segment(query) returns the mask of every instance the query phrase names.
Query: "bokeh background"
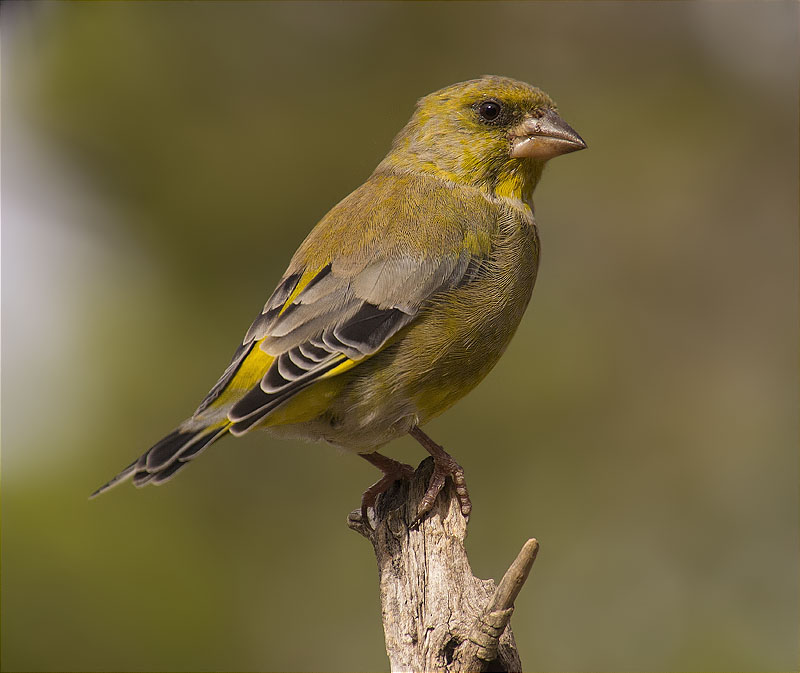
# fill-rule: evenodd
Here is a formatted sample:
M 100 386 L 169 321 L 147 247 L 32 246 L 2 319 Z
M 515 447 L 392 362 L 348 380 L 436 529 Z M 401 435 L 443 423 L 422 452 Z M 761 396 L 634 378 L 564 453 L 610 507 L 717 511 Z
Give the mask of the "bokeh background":
M 3 2 L 2 195 L 2 669 L 32 671 L 385 670 L 374 558 L 368 544 L 344 525 L 376 471 L 363 461 L 325 446 L 279 441 L 265 434 L 221 442 L 164 488 L 120 488 L 90 503 L 87 495 L 195 409 L 278 280 L 292 252 L 327 209 L 368 177 L 422 94 L 485 73 L 509 75 L 541 86 L 559 102 L 562 114 L 587 140 L 590 150 L 553 161 L 535 195 L 544 255 L 532 306 L 505 357 L 481 387 L 428 428 L 465 466 L 475 506 L 468 543 L 475 574 L 498 578 L 529 535 L 543 548 L 512 620 L 526 669 L 556 671 L 796 671 L 798 622 L 797 292 L 798 288 L 798 3 L 482 3 L 57 3 Z M 393 443 L 388 453 L 416 464 L 423 452 L 408 439 Z

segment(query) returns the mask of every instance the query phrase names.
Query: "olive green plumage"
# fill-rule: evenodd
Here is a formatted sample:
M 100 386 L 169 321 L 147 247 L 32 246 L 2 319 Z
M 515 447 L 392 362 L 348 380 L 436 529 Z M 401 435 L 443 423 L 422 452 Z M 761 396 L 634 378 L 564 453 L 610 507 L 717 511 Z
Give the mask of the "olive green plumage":
M 447 87 L 420 100 L 411 119 L 395 139 L 390 152 L 366 182 L 334 207 L 311 232 L 292 258 L 280 284 L 251 328 L 221 379 L 193 415 L 98 492 L 131 476 L 137 485 L 164 481 L 220 436 L 263 428 L 279 434 L 324 441 L 366 454 L 443 412 L 481 381 L 502 355 L 520 322 L 531 295 L 538 266 L 539 242 L 529 201 L 548 158 L 585 147 L 579 136 L 557 116 L 552 100 L 538 89 L 508 78 L 487 77 Z

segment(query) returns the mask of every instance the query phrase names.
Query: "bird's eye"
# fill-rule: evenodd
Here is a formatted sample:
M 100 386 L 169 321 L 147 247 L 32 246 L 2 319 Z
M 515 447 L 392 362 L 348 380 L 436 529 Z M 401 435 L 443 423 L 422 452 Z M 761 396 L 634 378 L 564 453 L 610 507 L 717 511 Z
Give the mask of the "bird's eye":
M 489 122 L 497 120 L 500 115 L 502 108 L 501 104 L 499 102 L 492 100 L 488 100 L 481 103 L 477 108 L 478 112 L 482 119 Z

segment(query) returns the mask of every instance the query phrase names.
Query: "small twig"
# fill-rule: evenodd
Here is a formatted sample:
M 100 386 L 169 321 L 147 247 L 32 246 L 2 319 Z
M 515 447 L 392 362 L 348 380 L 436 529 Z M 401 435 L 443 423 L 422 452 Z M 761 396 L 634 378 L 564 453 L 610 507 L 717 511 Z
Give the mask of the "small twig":
M 484 671 L 486 664 L 496 659 L 499 643 L 499 639 L 510 620 L 514 609 L 514 603 L 526 580 L 538 553 L 539 546 L 536 538 L 531 538 L 524 545 L 514 561 L 504 575 L 483 613 L 476 621 L 469 638 L 469 644 L 465 644 L 462 654 L 465 670 Z

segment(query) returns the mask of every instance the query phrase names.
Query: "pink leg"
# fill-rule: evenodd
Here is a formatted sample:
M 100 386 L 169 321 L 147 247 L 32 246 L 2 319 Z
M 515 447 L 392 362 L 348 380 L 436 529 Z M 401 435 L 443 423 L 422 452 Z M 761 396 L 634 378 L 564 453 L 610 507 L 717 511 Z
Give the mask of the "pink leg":
M 358 454 L 363 458 L 383 472 L 384 476 L 367 489 L 362 496 L 361 511 L 362 519 L 366 525 L 370 526 L 367 510 L 375 505 L 378 495 L 384 492 L 396 481 L 404 479 L 409 479 L 414 475 L 414 470 L 411 466 L 392 459 L 376 452 L 364 454 Z
M 467 518 L 471 512 L 472 506 L 467 489 L 463 468 L 440 446 L 431 439 L 418 427 L 414 425 L 408 433 L 421 444 L 434 459 L 434 471 L 430 481 L 429 486 L 420 503 L 417 518 L 417 522 L 432 508 L 436 498 L 443 487 L 447 476 L 452 477 L 463 515 Z

